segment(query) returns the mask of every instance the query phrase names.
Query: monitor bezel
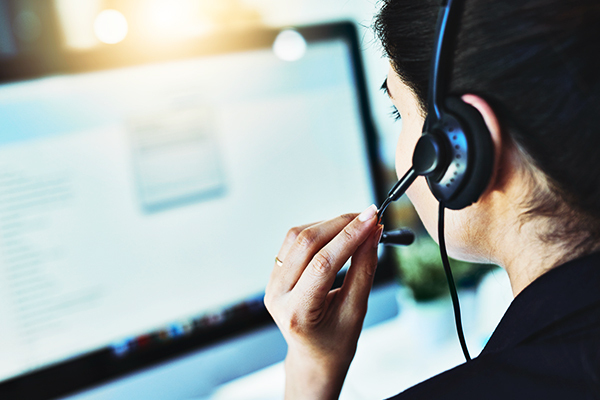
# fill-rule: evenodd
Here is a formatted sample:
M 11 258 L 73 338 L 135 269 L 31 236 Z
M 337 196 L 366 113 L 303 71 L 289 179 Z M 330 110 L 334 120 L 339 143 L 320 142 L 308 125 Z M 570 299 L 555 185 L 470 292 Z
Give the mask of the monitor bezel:
M 250 313 L 247 309 L 222 323 L 149 349 L 140 349 L 124 357 L 117 357 L 109 346 L 0 382 L 0 399 L 47 399 L 69 395 L 122 377 L 198 350 L 204 347 L 274 323 L 261 302 L 259 307 L 253 307 Z M 151 51 L 125 45 L 84 52 L 64 52 L 52 55 L 26 55 L 0 61 L 0 84 L 34 79 L 49 76 L 82 73 L 138 65 L 243 51 L 270 47 L 281 29 L 269 28 L 256 28 L 251 30 L 217 35 L 188 41 L 167 47 L 157 48 Z M 354 23 L 346 21 L 326 24 L 294 27 L 309 43 L 340 38 L 346 41 L 351 52 L 355 85 L 369 161 L 371 178 L 374 183 L 376 199 L 379 205 L 386 196 L 384 168 L 379 156 L 378 138 L 372 118 L 358 32 Z M 396 259 L 393 252 L 384 250 L 380 257 L 374 285 L 387 283 L 394 279 Z M 340 274 L 334 286 L 340 286 L 345 275 Z M 384 215 L 384 224 L 388 221 Z

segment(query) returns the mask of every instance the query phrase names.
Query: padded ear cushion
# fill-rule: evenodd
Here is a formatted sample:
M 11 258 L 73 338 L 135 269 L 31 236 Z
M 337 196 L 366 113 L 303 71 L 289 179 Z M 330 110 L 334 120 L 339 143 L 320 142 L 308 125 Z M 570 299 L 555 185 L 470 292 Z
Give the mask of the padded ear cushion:
M 489 184 L 494 163 L 494 148 L 490 133 L 479 111 L 459 98 L 450 96 L 445 101 L 445 112 L 453 116 L 460 124 L 466 136 L 470 150 L 469 153 L 467 166 L 463 183 L 456 193 L 449 198 L 445 203 L 446 207 L 452 209 L 461 209 L 466 207 L 477 201 Z

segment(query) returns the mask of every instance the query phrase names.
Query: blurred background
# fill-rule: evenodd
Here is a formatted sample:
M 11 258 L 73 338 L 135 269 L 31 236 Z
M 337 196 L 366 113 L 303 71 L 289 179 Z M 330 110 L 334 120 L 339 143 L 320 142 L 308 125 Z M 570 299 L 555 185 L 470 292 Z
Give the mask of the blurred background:
M 368 95 L 379 143 L 378 153 L 384 169 L 384 178 L 389 188 L 395 183 L 394 157 L 397 137 L 401 129 L 401 121 L 393 122 L 390 99 L 379 89 L 387 74 L 388 65 L 372 29 L 373 18 L 379 6 L 375 0 L 0 0 L 0 56 L 6 72 L 12 67 L 10 61 L 19 60 L 19 66 L 28 65 L 34 69 L 38 62 L 61 64 L 60 55 L 99 54 L 118 47 L 123 54 L 168 51 L 205 37 L 266 27 L 281 28 L 349 20 L 357 26 L 365 69 Z M 448 292 L 437 245 L 426 234 L 409 202 L 405 198 L 389 208 L 393 227 L 409 227 L 417 233 L 417 241 L 410 247 L 395 249 L 397 277 L 393 286 L 388 288 L 397 314 L 365 330 L 342 397 L 346 399 L 371 398 L 390 396 L 417 382 L 461 362 L 461 353 L 455 335 Z M 480 351 L 511 300 L 510 289 L 503 271 L 493 266 L 474 265 L 453 260 L 452 265 L 460 291 L 465 328 L 472 355 Z M 221 386 L 205 398 L 220 399 L 253 399 L 280 398 L 283 381 L 281 364 L 276 364 Z M 0 138 L 4 134 L 0 119 Z

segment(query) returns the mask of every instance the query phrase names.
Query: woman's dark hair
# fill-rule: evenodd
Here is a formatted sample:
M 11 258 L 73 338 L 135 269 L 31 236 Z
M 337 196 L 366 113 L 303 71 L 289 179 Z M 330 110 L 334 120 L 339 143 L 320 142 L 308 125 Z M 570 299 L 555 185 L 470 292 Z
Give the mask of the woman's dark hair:
M 545 179 L 532 179 L 533 189 L 526 206 L 525 220 L 545 215 L 550 223 L 542 238 L 547 241 L 566 244 L 573 257 L 599 248 L 600 240 L 600 4 L 597 0 L 454 0 L 463 3 L 461 17 L 455 40 L 451 76 L 447 92 L 453 94 L 477 94 L 486 100 L 495 111 L 504 131 L 527 159 L 545 175 Z M 416 94 L 423 114 L 427 113 L 427 91 L 436 20 L 440 5 L 439 0 L 382 0 L 382 9 L 375 22 L 375 27 L 393 67 L 405 84 Z

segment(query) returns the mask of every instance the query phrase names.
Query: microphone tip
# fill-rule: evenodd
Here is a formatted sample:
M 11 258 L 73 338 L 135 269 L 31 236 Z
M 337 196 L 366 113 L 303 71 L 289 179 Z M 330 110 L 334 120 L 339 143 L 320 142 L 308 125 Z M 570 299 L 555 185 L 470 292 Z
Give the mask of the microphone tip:
M 407 229 L 400 229 L 396 230 L 387 232 L 383 232 L 380 240 L 380 244 L 400 246 L 404 246 L 409 245 L 413 243 L 415 238 L 415 234 L 411 230 Z

